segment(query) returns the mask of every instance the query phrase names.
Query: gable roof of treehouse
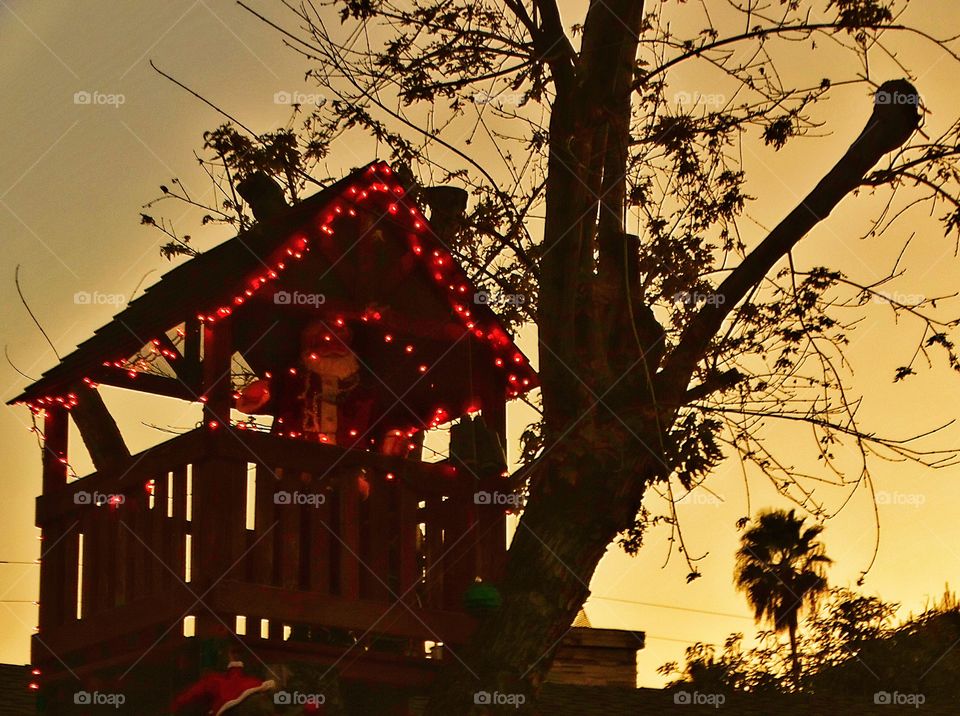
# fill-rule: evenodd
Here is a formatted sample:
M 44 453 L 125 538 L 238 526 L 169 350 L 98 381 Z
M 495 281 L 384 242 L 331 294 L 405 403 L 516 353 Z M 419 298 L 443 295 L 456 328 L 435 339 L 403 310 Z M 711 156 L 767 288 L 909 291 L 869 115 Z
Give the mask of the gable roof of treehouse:
M 493 388 L 512 398 L 538 385 L 537 375 L 489 306 L 474 301 L 476 288 L 437 237 L 418 207 L 406 196 L 387 164 L 377 161 L 173 269 L 9 403 L 26 403 L 38 408 L 51 403 L 72 404 L 71 391 L 81 384 L 107 384 L 189 400 L 199 400 L 194 387 L 179 380 L 137 370 L 131 357 L 156 344 L 164 355 L 170 333 L 189 320 L 215 326 L 231 315 L 243 321 L 233 321 L 238 350 L 258 375 L 270 363 L 270 349 L 296 341 L 295 334 L 279 332 L 275 340 L 261 340 L 283 314 L 305 321 L 334 313 L 363 328 L 358 319 L 380 331 L 379 335 L 398 355 L 388 355 L 387 346 L 364 357 L 379 354 L 385 374 L 412 360 L 422 378 L 428 368 L 431 387 L 442 386 L 443 399 L 454 398 L 447 419 L 463 413 L 470 396 L 448 393 L 456 383 L 480 394 Z M 323 294 L 324 303 L 305 306 L 286 304 L 277 298 L 280 291 Z

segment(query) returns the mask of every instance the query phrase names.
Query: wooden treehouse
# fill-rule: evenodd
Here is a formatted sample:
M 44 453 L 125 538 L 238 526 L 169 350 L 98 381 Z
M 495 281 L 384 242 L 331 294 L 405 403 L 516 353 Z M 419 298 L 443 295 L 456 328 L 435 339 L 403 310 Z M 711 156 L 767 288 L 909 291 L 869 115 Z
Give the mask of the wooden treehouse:
M 250 229 L 172 270 L 12 402 L 26 404 L 43 423 L 43 477 L 35 518 L 43 538 L 38 632 L 33 641 L 33 659 L 47 704 L 65 703 L 78 688 L 151 682 L 157 700 L 179 684 L 156 683 L 156 664 L 180 665 L 186 675 L 197 668 L 203 643 L 239 640 L 265 665 L 299 661 L 336 666 L 342 679 L 400 685 L 425 684 L 437 666 L 424 643 L 462 644 L 475 624 L 463 607 L 463 595 L 477 577 L 496 585 L 505 563 L 505 499 L 476 499 L 477 493 L 508 494 L 514 487 L 504 475 L 505 402 L 537 385 L 537 375 L 446 247 L 440 220 L 456 214 L 456 193 L 434 192 L 429 223 L 387 165 L 375 162 L 292 207 L 254 181 L 245 186 L 259 222 Z M 202 420 L 196 428 L 132 456 L 97 391 L 100 384 L 202 404 Z M 97 472 L 73 478 L 67 436 L 72 416 Z M 424 431 L 460 421 L 451 430 L 451 453 L 438 460 L 423 448 Z

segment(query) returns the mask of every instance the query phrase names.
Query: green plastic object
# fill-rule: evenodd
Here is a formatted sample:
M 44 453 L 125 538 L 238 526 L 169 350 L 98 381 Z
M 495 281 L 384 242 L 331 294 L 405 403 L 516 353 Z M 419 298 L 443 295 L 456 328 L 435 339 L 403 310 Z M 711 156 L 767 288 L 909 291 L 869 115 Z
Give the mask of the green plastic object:
M 498 589 L 491 584 L 478 580 L 465 591 L 464 598 L 464 606 L 466 611 L 474 616 L 481 617 L 499 610 L 502 604 L 502 598 Z

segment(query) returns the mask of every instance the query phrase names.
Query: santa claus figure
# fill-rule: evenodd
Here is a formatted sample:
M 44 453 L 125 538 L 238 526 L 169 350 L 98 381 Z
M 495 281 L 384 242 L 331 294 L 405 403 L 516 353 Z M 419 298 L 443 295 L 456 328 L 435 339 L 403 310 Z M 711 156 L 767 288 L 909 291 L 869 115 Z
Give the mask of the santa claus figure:
M 212 672 L 205 675 L 175 698 L 171 710 L 176 714 L 191 706 L 204 708 L 203 713 L 215 716 L 239 716 L 243 713 L 272 713 L 272 694 L 276 688 L 276 683 L 272 680 L 263 680 L 246 673 L 243 664 L 231 649 L 230 659 L 225 672 Z
M 356 446 L 365 438 L 374 399 L 368 387 L 362 386 L 360 364 L 352 348 L 352 333 L 343 321 L 329 322 L 318 320 L 306 325 L 301 334 L 297 365 L 279 368 L 273 375 L 252 382 L 241 391 L 236 403 L 236 409 L 249 414 L 274 414 L 273 433 L 348 447 Z
M 321 320 L 307 326 L 302 337 L 301 362 L 305 370 L 302 393 L 298 396 L 302 406 L 302 417 L 301 430 L 307 436 L 325 443 L 337 444 L 340 427 L 340 406 L 345 404 L 349 396 L 360 383 L 359 363 L 350 346 L 352 336 L 348 327 L 329 326 Z

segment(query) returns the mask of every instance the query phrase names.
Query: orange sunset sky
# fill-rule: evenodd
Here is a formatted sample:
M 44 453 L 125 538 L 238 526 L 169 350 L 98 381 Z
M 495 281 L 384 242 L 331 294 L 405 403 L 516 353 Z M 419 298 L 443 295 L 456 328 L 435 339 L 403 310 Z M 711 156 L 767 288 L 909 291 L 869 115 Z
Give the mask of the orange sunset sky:
M 151 283 L 172 266 L 158 254 L 163 236 L 138 222 L 141 205 L 158 194 L 157 186 L 176 176 L 197 196 L 209 190 L 191 152 L 200 148 L 202 132 L 220 124 L 221 117 L 150 70 L 149 58 L 260 132 L 286 124 L 290 108 L 274 102 L 277 92 L 318 92 L 302 82 L 306 61 L 283 46 L 278 35 L 230 1 L 202 0 L 54 3 L 0 0 L 0 127 L 0 299 L 3 305 L 0 339 L 16 367 L 35 378 L 57 360 L 19 301 L 14 284 L 14 267 L 20 264 L 22 285 L 32 307 L 61 354 L 67 353 L 121 308 L 107 303 L 77 305 L 76 292 L 130 296 L 142 278 Z M 669 529 L 653 529 L 640 556 L 629 557 L 613 545 L 596 573 L 586 610 L 593 626 L 645 630 L 648 645 L 638 656 L 639 685 L 661 685 L 656 666 L 682 657 L 684 647 L 697 640 L 720 643 L 730 631 L 755 631 L 744 598 L 731 586 L 738 518 L 748 514 L 746 484 L 750 486 L 750 509 L 789 505 L 765 479 L 730 460 L 677 506 L 685 538 L 704 578 L 686 584 L 687 565 L 675 554 L 667 561 Z M 880 541 L 878 558 L 861 589 L 916 612 L 960 579 L 960 466 L 931 470 L 910 464 L 877 462 L 874 466 L 879 505 Z M 865 396 L 859 417 L 866 428 L 900 438 L 952 421 L 960 404 L 960 376 L 941 365 L 894 386 L 893 369 L 909 361 L 920 327 L 894 321 L 888 306 L 869 304 L 849 346 L 853 392 Z M 40 455 L 25 406 L 0 409 L 0 515 L 0 594 L 0 662 L 29 662 L 29 637 L 36 623 L 39 543 L 33 521 L 34 498 L 40 492 Z M 888 272 L 909 232 L 918 234 L 903 260 L 909 271 L 887 290 L 913 295 L 944 295 L 960 289 L 960 262 L 937 220 L 920 212 L 882 237 L 858 239 L 882 202 L 867 195 L 846 199 L 837 212 L 806 239 L 795 255 L 800 266 L 829 265 L 867 284 Z M 864 86 L 837 89 L 814 113 L 824 136 L 794 141 L 778 154 L 758 141 L 745 142 L 744 163 L 753 200 L 741 225 L 746 242 L 754 243 L 806 193 L 859 132 L 872 107 Z M 928 108 L 927 133 L 934 137 L 952 122 L 960 106 L 959 63 L 917 38 L 887 38 L 910 70 Z M 876 536 L 873 502 L 862 488 L 826 526 L 824 542 L 835 563 L 828 575 L 832 584 L 851 586 L 870 562 Z M 198 420 L 198 409 L 105 387 L 102 392 L 133 452 L 167 438 L 144 422 L 189 429 Z M 851 76 L 858 66 L 837 65 L 837 54 L 785 47 L 780 67 L 785 79 Z M 916 0 L 902 19 L 941 36 L 960 31 L 960 4 L 943 0 Z M 808 428 L 769 428 L 766 439 L 799 468 L 815 465 Z M 359 139 L 335 145 L 324 172 L 337 177 L 377 157 L 377 146 Z M 222 228 L 199 228 L 199 215 L 169 204 L 168 214 L 203 250 L 228 237 Z M 670 86 L 678 92 L 725 92 L 708 76 L 684 70 Z M 28 382 L 4 361 L 0 363 L 2 398 L 8 401 Z M 519 454 L 516 440 L 532 413 L 516 404 L 510 410 L 511 456 Z M 697 28 L 697 4 L 670 3 L 679 27 Z M 960 427 L 950 426 L 928 442 L 929 447 L 960 447 Z M 122 95 L 123 103 L 76 105 L 76 92 Z M 836 510 L 850 494 L 848 490 L 817 487 L 817 497 Z M 871 73 L 878 82 L 901 74 L 879 55 Z M 583 3 L 561 1 L 567 26 L 582 20 Z M 521 346 L 536 360 L 535 328 L 521 334 Z M 665 501 L 650 491 L 647 506 L 654 512 L 665 511 Z M 84 457 L 74 458 L 79 474 L 89 471 Z

